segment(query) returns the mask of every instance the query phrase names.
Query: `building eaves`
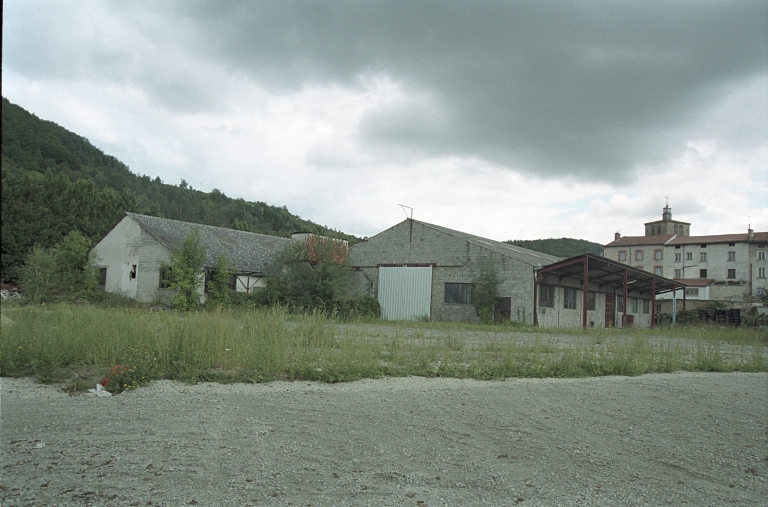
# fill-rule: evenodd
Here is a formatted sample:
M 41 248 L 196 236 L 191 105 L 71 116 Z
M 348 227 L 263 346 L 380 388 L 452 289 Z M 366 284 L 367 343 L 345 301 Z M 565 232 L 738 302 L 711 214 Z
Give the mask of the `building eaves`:
M 768 241 L 768 232 L 756 232 L 751 239 L 747 233 L 735 234 L 716 235 L 696 236 L 679 236 L 668 243 L 671 245 L 704 244 L 726 243 Z
M 676 237 L 673 233 L 672 235 L 637 236 L 626 236 L 605 245 L 605 247 L 641 246 L 651 246 L 671 244 L 671 240 Z
M 186 237 L 196 230 L 200 233 L 201 244 L 205 247 L 207 256 L 204 267 L 209 268 L 215 268 L 218 256 L 225 255 L 229 260 L 230 268 L 241 273 L 266 273 L 268 265 L 277 253 L 291 243 L 290 239 L 248 232 L 143 215 L 132 213 L 125 214 L 135 221 L 145 230 L 167 248 L 172 251 L 180 247 Z

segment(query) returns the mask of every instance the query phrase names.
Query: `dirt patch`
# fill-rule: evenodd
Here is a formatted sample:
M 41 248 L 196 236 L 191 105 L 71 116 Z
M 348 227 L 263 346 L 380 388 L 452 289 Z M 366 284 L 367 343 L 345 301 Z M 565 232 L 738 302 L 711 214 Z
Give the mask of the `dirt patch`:
M 491 505 L 759 505 L 768 497 L 768 374 L 682 373 L 678 374 L 578 379 L 512 379 L 499 382 L 412 378 L 369 380 L 333 385 L 301 382 L 254 385 L 185 384 L 164 381 L 110 398 L 69 397 L 59 386 L 39 386 L 29 379 L 2 379 L 1 422 L 2 505 L 295 505 L 458 506 Z

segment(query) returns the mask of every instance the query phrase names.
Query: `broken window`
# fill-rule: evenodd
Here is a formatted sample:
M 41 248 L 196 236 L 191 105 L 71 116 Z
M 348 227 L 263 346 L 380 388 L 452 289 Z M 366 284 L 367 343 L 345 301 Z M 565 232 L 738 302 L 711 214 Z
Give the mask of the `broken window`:
M 588 308 L 587 307 L 588 311 L 595 311 L 596 309 L 596 293 L 594 292 L 589 292 L 588 295 L 588 300 L 587 304 Z
M 550 286 L 542 285 L 539 288 L 539 306 L 542 307 L 554 308 L 554 287 Z
M 107 275 L 107 268 L 105 267 L 99 269 L 99 278 L 98 285 L 101 290 L 105 290 Z
M 576 289 L 564 289 L 563 296 L 563 307 L 566 309 L 576 309 Z
M 727 272 L 728 273 L 727 276 L 728 279 L 735 279 L 736 277 L 736 269 L 728 269 Z
M 471 284 L 467 283 L 445 283 L 445 303 L 462 304 L 471 304 Z
M 164 289 L 169 288 L 170 284 L 170 268 L 161 268 L 159 272 L 159 288 Z
M 130 273 L 130 277 L 131 279 L 135 279 L 137 275 L 137 265 L 132 265 L 132 268 Z

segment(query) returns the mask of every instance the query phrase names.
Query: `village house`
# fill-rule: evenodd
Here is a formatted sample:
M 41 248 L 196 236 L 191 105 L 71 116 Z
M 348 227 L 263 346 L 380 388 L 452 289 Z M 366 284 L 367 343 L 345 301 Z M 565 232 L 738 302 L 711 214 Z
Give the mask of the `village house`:
M 222 255 L 228 258 L 230 268 L 234 273 L 229 281 L 230 288 L 240 292 L 249 292 L 264 285 L 264 277 L 267 273 L 269 264 L 277 253 L 291 243 L 291 239 L 191 223 L 126 212 L 125 217 L 108 232 L 91 250 L 90 258 L 100 270 L 100 287 L 107 292 L 118 293 L 141 302 L 149 302 L 165 300 L 169 294 L 167 286 L 161 273 L 161 266 L 169 261 L 171 252 L 180 247 L 186 237 L 194 231 L 198 231 L 207 256 L 203 269 L 199 290 L 201 302 L 205 301 L 206 284 L 215 274 L 217 258 Z
M 746 233 L 702 236 L 690 236 L 690 223 L 674 221 L 668 204 L 663 210 L 662 220 L 645 224 L 645 236 L 622 236 L 617 232 L 614 241 L 604 246 L 604 257 L 618 261 L 686 284 L 685 292 L 677 291 L 677 298 L 689 300 L 742 301 L 764 297 L 766 290 L 766 246 L 768 242 L 768 232 L 756 232 L 749 228 Z M 665 297 L 671 299 L 671 293 Z

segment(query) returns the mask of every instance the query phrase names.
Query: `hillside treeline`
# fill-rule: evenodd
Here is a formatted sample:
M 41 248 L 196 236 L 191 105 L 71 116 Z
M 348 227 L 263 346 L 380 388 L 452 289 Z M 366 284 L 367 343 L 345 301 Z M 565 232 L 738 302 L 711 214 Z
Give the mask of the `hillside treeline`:
M 55 246 L 69 233 L 76 230 L 96 242 L 128 211 L 203 224 L 282 236 L 298 231 L 310 232 L 350 240 L 356 237 L 299 218 L 283 207 L 231 198 L 216 189 L 208 193 L 192 189 L 183 181 L 178 185 L 164 184 L 161 179 L 132 173 L 126 165 L 95 147 L 86 139 L 52 122 L 43 120 L 2 98 L 2 238 L 1 277 L 6 280 L 15 280 L 25 257 L 35 245 L 46 249 Z

